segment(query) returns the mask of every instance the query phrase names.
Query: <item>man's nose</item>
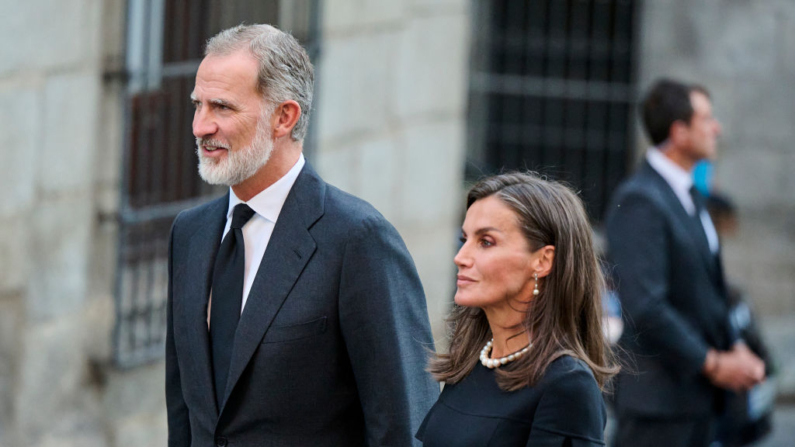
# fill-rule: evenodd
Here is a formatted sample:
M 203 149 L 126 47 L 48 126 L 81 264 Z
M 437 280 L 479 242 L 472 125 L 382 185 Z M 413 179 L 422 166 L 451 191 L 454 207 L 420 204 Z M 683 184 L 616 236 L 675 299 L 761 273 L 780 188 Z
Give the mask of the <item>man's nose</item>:
M 198 138 L 205 138 L 213 135 L 218 131 L 218 127 L 211 115 L 211 114 L 201 109 L 195 110 L 192 128 L 194 136 Z

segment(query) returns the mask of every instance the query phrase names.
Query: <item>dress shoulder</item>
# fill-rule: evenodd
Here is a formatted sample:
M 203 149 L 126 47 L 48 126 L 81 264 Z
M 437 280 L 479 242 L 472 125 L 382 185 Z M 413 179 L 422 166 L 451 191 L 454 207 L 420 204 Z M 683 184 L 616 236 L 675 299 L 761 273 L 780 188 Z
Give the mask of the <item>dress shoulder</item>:
M 530 440 L 527 445 L 563 445 L 567 440 L 574 446 L 580 447 L 604 445 L 604 431 L 606 420 L 605 406 L 601 391 L 589 367 L 582 361 L 565 355 L 552 363 L 539 384 L 541 388 L 541 397 L 534 417 Z

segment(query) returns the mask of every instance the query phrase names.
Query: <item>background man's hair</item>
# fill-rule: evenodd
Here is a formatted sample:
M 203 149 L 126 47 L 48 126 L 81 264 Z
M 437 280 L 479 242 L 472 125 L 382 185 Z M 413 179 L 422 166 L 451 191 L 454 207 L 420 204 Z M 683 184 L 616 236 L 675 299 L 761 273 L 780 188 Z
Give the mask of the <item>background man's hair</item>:
M 646 131 L 653 145 L 658 146 L 669 138 L 671 127 L 674 122 L 681 121 L 689 124 L 693 115 L 693 110 L 690 98 L 690 93 L 697 92 L 709 97 L 709 93 L 704 87 L 695 85 L 688 85 L 681 82 L 669 79 L 661 79 L 654 83 L 642 101 L 641 110 L 642 120 Z
M 313 97 L 314 75 L 313 67 L 306 51 L 293 36 L 270 25 L 264 24 L 245 25 L 241 25 L 222 31 L 208 41 L 204 55 L 226 55 L 245 48 L 254 56 L 259 65 L 257 89 L 273 109 L 279 104 L 288 100 L 295 100 L 301 108 L 301 116 L 292 131 L 291 137 L 295 141 L 303 140 L 307 132 Z

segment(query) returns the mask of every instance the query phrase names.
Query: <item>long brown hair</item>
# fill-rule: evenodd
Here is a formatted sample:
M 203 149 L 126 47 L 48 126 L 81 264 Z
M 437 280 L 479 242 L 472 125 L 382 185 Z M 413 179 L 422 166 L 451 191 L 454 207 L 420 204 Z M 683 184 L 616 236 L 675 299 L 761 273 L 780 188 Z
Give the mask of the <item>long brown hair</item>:
M 592 240 L 591 228 L 582 202 L 574 192 L 564 185 L 543 179 L 533 173 L 507 173 L 483 179 L 468 191 L 467 210 L 476 201 L 492 196 L 497 197 L 515 213 L 520 228 L 533 252 L 547 245 L 555 246 L 555 254 L 549 275 L 539 280 L 540 295 L 534 296 L 524 321 L 524 328 L 532 337 L 532 348 L 523 357 L 496 370 L 497 382 L 502 390 L 511 391 L 534 385 L 542 376 L 550 363 L 561 356 L 568 355 L 581 360 L 590 367 L 600 387 L 604 387 L 609 378 L 619 370 L 601 327 L 602 308 L 601 297 L 604 287 L 604 280 Z M 492 336 L 487 319 L 482 309 L 456 306 L 448 320 L 452 336 L 448 354 L 437 354 L 430 362 L 429 370 L 438 381 L 457 383 L 468 375 L 479 360 L 479 352 Z

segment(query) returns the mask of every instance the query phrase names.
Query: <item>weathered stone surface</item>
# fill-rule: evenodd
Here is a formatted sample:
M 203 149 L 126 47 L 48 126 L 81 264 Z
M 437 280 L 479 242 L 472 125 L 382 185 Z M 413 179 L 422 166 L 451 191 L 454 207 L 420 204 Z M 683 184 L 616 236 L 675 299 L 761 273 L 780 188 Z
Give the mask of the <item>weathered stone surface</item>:
M 0 41 L 12 43 L 0 46 L 0 76 L 8 72 L 34 70 L 45 70 L 99 59 L 98 39 L 98 19 L 102 3 L 98 0 L 40 0 L 28 2 L 4 2 L 4 25 L 0 30 Z
M 166 447 L 168 438 L 167 417 L 165 410 L 158 412 L 143 414 L 137 417 L 124 420 L 119 423 L 116 429 L 113 446 L 118 447 L 136 447 L 140 446 L 155 447 Z
M 389 115 L 389 97 L 390 87 L 394 81 L 393 74 L 392 50 L 396 45 L 397 35 L 393 32 L 375 32 L 344 38 L 330 39 L 324 43 L 324 58 L 319 67 L 319 75 L 317 79 L 318 99 L 318 108 L 316 112 L 319 139 L 321 146 L 334 138 L 349 137 L 353 134 L 376 132 L 384 129 Z
M 29 215 L 25 212 L 12 217 L 0 218 L 0 228 L 4 228 L 0 235 L 0 279 L 0 294 L 23 290 L 27 284 L 27 276 L 29 272 L 30 261 L 29 256 L 30 250 L 29 235 Z
M 738 149 L 736 153 L 722 157 L 716 168 L 716 180 L 723 192 L 734 198 L 742 207 L 746 204 L 761 212 L 765 207 L 776 207 L 792 201 L 791 193 L 784 190 L 785 180 L 790 173 L 790 168 L 784 164 L 788 160 L 785 156 L 769 148 L 748 146 Z
M 36 164 L 37 154 L 40 144 L 41 124 L 40 90 L 33 86 L 8 83 L 0 91 L 0 127 L 7 143 L 2 151 L 3 161 L 0 165 L 0 189 L 4 192 L 3 199 L 0 203 L 0 218 L 13 215 L 30 206 L 35 196 Z
M 38 178 L 41 189 L 45 191 L 61 191 L 65 189 L 89 187 L 92 183 L 94 168 L 94 154 L 96 149 L 99 114 L 99 94 L 100 80 L 98 74 L 89 72 L 55 76 L 48 79 L 45 92 L 44 125 L 44 143 L 38 161 Z
M 359 170 L 357 152 L 354 148 L 340 148 L 333 150 L 319 150 L 315 158 L 318 171 L 322 178 L 327 182 L 343 190 L 357 196 L 359 188 L 358 175 Z
M 436 16 L 428 18 L 415 18 L 411 20 L 401 34 L 396 56 L 394 83 L 392 87 L 396 113 L 401 119 L 410 119 L 419 114 L 440 113 L 457 114 L 462 112 L 466 100 L 467 58 L 469 46 L 468 30 L 468 16 L 462 15 Z
M 426 227 L 412 227 L 398 228 L 404 236 L 408 248 L 417 266 L 425 293 L 429 316 L 434 337 L 438 344 L 444 344 L 446 326 L 444 321 L 451 309 L 455 290 L 455 275 L 456 269 L 453 260 L 458 247 L 457 240 L 458 232 L 457 227 L 451 224 L 446 226 L 438 225 L 430 225 Z
M 399 181 L 400 177 L 398 164 L 400 148 L 393 139 L 388 136 L 362 142 L 359 147 L 360 168 L 360 197 L 368 201 L 385 216 L 388 220 L 392 221 L 399 217 L 400 207 L 397 199 L 399 191 L 403 186 Z
M 86 386 L 86 358 L 80 341 L 86 328 L 80 314 L 39 324 L 30 324 L 23 328 L 21 353 L 15 403 L 18 430 L 20 439 L 25 439 L 29 445 L 53 445 L 57 438 L 84 437 L 87 442 L 101 433 L 98 402 L 91 388 Z M 104 445 L 91 442 L 87 445 Z
M 37 217 L 30 223 L 30 270 L 36 273 L 28 278 L 27 317 L 34 321 L 77 312 L 85 302 L 87 293 L 89 255 L 91 246 L 91 236 L 93 220 L 91 197 L 86 197 L 88 193 L 75 194 L 39 200 L 32 213 Z
M 359 32 L 363 29 L 370 29 L 377 26 L 382 27 L 391 23 L 399 22 L 403 17 L 406 2 L 386 0 L 336 0 L 324 9 L 323 23 L 325 32 L 332 36 L 336 33 L 354 33 Z
M 16 391 L 16 380 L 20 354 L 23 309 L 21 296 L 17 295 L 0 296 L 0 445 L 11 445 L 10 434 L 7 433 L 12 429 L 14 420 L 14 398 Z
M 165 375 L 164 364 L 161 362 L 123 371 L 115 370 L 108 371 L 106 387 L 103 404 L 105 415 L 114 421 L 124 421 L 142 415 L 158 415 L 165 410 Z
M 459 187 L 463 178 L 464 155 L 463 138 L 463 126 L 461 122 L 450 121 L 412 126 L 405 131 L 402 147 L 403 166 L 400 181 L 402 210 L 400 220 L 411 225 L 427 225 L 431 224 L 448 225 L 457 217 L 464 201 L 459 196 Z

